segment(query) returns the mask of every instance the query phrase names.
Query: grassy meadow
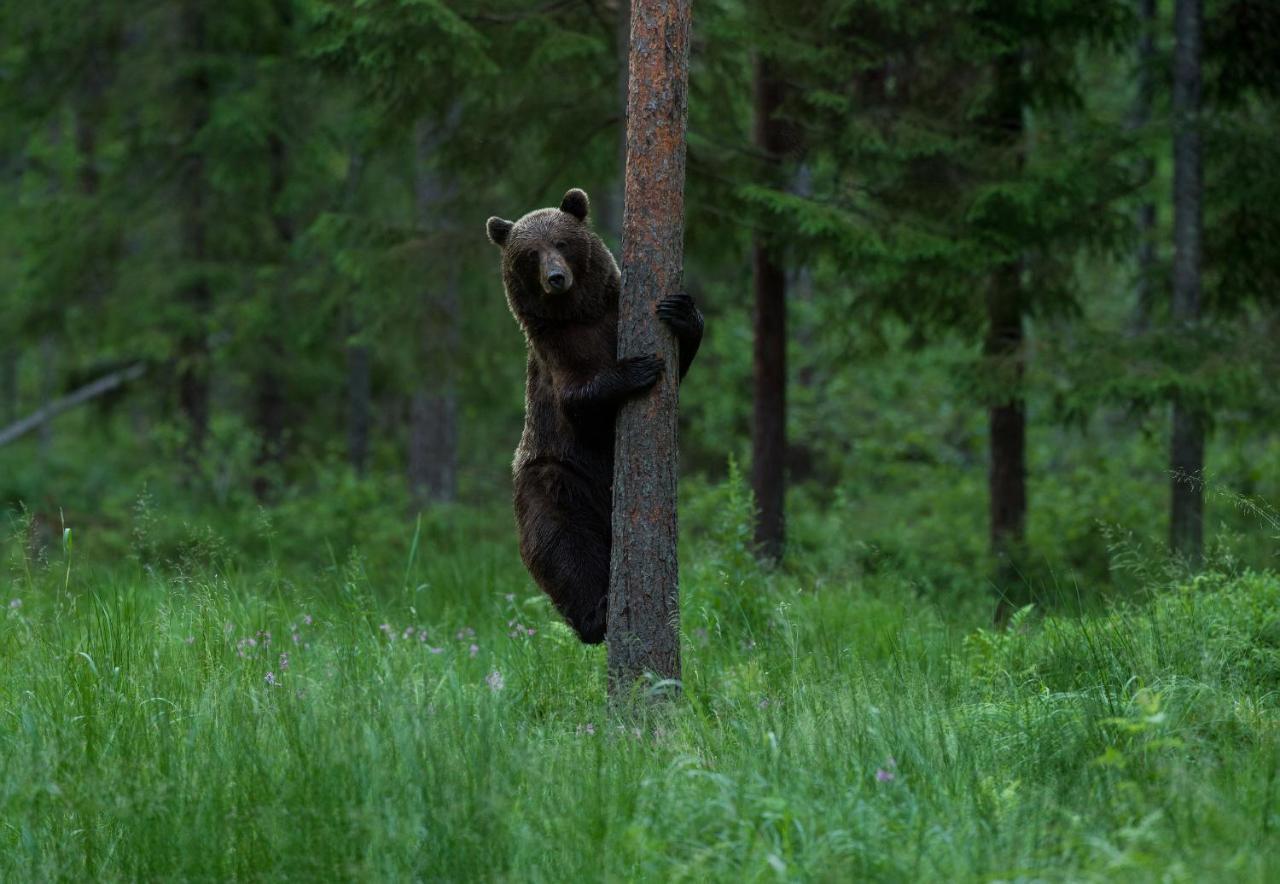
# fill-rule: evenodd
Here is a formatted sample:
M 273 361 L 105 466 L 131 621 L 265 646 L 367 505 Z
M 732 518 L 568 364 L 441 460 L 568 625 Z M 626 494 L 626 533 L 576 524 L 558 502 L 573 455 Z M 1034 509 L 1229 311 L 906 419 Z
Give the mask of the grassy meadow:
M 687 482 L 682 509 L 684 698 L 646 720 L 611 720 L 604 705 L 604 650 L 582 647 L 556 619 L 519 564 L 506 511 L 448 507 L 412 520 L 368 510 L 359 544 L 336 546 L 289 505 L 211 524 L 164 516 L 146 494 L 111 528 L 43 532 L 32 515 L 12 520 L 0 630 L 0 880 L 882 881 L 1275 880 L 1279 872 L 1280 579 L 1222 551 L 1194 578 L 1122 536 L 1112 537 L 1108 569 L 1127 588 L 1092 598 L 1076 586 L 1045 590 L 1003 631 L 994 631 L 980 585 L 956 591 L 954 568 L 926 587 L 894 556 L 839 560 L 839 507 L 794 519 L 797 553 L 785 569 L 762 569 L 749 553 L 750 500 L 735 473 L 722 483 Z M 880 518 L 907 521 L 886 498 Z

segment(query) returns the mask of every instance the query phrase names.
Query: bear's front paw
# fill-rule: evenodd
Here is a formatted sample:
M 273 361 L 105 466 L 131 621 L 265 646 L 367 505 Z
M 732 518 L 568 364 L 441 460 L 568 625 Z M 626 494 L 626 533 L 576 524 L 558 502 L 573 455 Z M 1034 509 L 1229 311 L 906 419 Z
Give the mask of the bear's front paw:
M 618 365 L 619 372 L 628 390 L 635 392 L 646 390 L 653 386 L 661 376 L 664 366 L 663 360 L 656 354 L 624 358 L 619 360 Z
M 692 297 L 685 292 L 662 299 L 656 307 L 656 314 L 664 322 L 680 337 L 685 337 L 699 333 L 703 326 L 703 319 Z

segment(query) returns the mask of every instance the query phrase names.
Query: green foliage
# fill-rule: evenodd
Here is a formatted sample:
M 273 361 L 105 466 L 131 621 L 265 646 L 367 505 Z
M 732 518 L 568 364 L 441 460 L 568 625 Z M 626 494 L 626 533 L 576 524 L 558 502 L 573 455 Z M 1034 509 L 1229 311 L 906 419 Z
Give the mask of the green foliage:
M 1044 616 L 1030 607 L 994 634 L 960 611 L 923 607 L 909 595 L 879 596 L 870 580 L 773 574 L 765 587 L 746 546 L 744 488 L 739 479 L 689 496 L 686 523 L 700 531 L 685 558 L 708 566 L 685 569 L 685 699 L 640 728 L 607 717 L 600 652 L 579 646 L 532 587 L 506 542 L 488 543 L 465 512 L 411 524 L 315 571 L 269 551 L 307 517 L 341 536 L 340 513 L 252 517 L 268 545 L 257 554 L 208 535 L 182 562 L 98 560 L 80 528 L 42 564 L 11 543 L 0 624 L 0 741 L 0 872 L 5 878 L 408 877 L 634 880 L 777 878 L 988 880 L 995 877 L 1136 878 L 1265 880 L 1279 848 L 1271 825 L 1278 711 L 1272 688 L 1280 668 L 1280 578 L 1256 571 L 1148 584 L 1151 596 L 1085 616 Z M 762 622 L 720 616 L 710 630 L 697 612 L 750 589 L 773 614 Z M 139 537 L 172 520 L 144 501 L 130 520 Z
M 1193 336 L 1167 322 L 1170 247 L 1169 4 L 1160 4 L 1150 112 L 1133 114 L 1137 23 L 1129 0 L 904 4 L 901 0 L 697 1 L 691 74 L 685 283 L 708 315 L 708 336 L 681 395 L 683 702 L 636 733 L 606 719 L 601 654 L 579 646 L 523 572 L 512 535 L 509 466 L 522 415 L 524 343 L 506 308 L 483 219 L 553 204 L 570 185 L 590 191 L 596 228 L 618 245 L 622 62 L 616 3 L 288 0 L 0 4 L 0 374 L 0 426 L 117 366 L 146 363 L 146 378 L 0 450 L 0 516 L 5 522 L 0 633 L 0 879 L 244 878 L 1006 880 L 1267 879 L 1275 860 L 1277 593 L 1276 297 L 1280 220 L 1275 3 L 1219 0 L 1206 3 L 1204 319 Z M 750 487 L 751 240 L 776 248 L 789 273 L 788 554 L 776 568 L 756 562 Z M 1026 549 L 1013 564 L 1024 606 L 1004 631 L 992 630 L 984 405 L 1013 391 L 1027 404 L 1030 507 Z M 1198 577 L 1164 555 L 1166 404 L 1173 396 L 1213 416 L 1206 475 L 1209 564 Z M 457 407 L 457 500 L 421 507 L 404 480 L 411 396 L 443 392 Z M 1027 372 L 977 358 L 992 272 L 1019 261 Z M 784 79 L 785 155 L 766 161 L 753 144 L 752 74 L 761 59 Z M 208 372 L 211 420 L 196 457 L 177 379 L 192 367 Z M 348 464 L 357 386 L 350 348 L 367 351 L 369 453 L 362 473 Z M 1157 206 L 1147 303 L 1135 310 L 1134 209 Z

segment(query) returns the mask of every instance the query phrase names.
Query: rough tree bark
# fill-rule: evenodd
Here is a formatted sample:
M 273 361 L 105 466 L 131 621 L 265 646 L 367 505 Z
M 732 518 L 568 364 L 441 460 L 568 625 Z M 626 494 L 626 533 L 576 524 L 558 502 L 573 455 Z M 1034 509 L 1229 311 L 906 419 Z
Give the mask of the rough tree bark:
M 1177 0 L 1175 8 L 1175 43 L 1173 101 L 1174 127 L 1174 267 L 1172 317 L 1187 338 L 1196 334 L 1200 316 L 1202 249 L 1202 161 L 1200 128 L 1202 0 Z M 1203 545 L 1203 489 L 1201 484 L 1204 460 L 1206 415 L 1182 396 L 1175 395 L 1172 412 L 1171 464 L 1172 480 L 1170 538 L 1172 550 L 1194 565 L 1201 561 Z
M 1001 623 L 1010 611 L 1009 594 L 1016 581 L 1016 556 L 1024 543 L 1027 507 L 1025 437 L 1025 404 L 1020 392 L 1025 367 L 1023 317 L 1022 264 L 1020 257 L 1012 257 L 996 269 L 990 282 L 987 299 L 988 324 L 983 355 L 995 371 L 995 380 L 1000 391 L 989 405 L 989 524 L 991 549 L 997 563 L 997 585 L 1001 596 L 996 612 L 996 620 Z M 1010 51 L 995 63 L 995 90 L 988 124 L 994 145 L 1010 154 L 1009 169 L 1016 171 L 1022 167 L 1021 145 L 1023 138 L 1020 53 Z
M 646 673 L 678 683 L 680 673 L 676 494 L 678 465 L 677 427 L 678 369 L 675 339 L 654 316 L 659 299 L 679 292 L 682 283 L 685 144 L 691 0 L 633 0 L 631 7 L 626 168 L 622 253 L 623 276 L 619 326 L 619 358 L 657 352 L 665 362 L 665 373 L 651 393 L 630 400 L 621 409 L 617 418 L 608 625 L 609 692 L 616 701 L 630 696 L 634 684 Z
M 202 0 L 187 0 L 180 12 L 181 48 L 192 69 L 181 80 L 181 114 L 185 151 L 179 175 L 179 202 L 181 247 L 189 280 L 179 293 L 184 315 L 177 348 L 176 373 L 179 407 L 187 425 L 186 456 L 192 464 L 203 449 L 208 430 L 210 397 L 209 366 L 210 357 L 205 323 L 211 304 L 211 293 L 203 265 L 207 257 L 205 202 L 204 162 L 197 146 L 199 136 L 208 123 L 211 103 L 211 83 L 203 58 L 206 46 L 206 25 Z
M 752 485 L 758 511 L 755 539 L 758 555 L 767 560 L 777 561 L 782 557 L 785 543 L 786 387 L 787 382 L 786 353 L 787 340 L 786 307 L 787 279 L 775 247 L 757 232 L 752 243 L 754 298 L 753 401 L 754 417 L 752 431 Z M 767 60 L 756 58 L 754 74 L 754 138 L 757 147 L 771 163 L 777 163 L 785 147 L 784 124 L 775 117 L 782 100 L 782 87 Z
M 459 277 L 456 262 L 442 263 L 439 272 L 430 267 L 423 277 L 418 371 L 421 379 L 410 398 L 410 433 L 408 457 L 408 478 L 412 499 L 419 508 L 438 502 L 449 502 L 456 498 L 458 443 L 456 373 L 460 318 Z M 415 133 L 416 149 L 415 195 L 419 228 L 429 233 L 441 233 L 441 206 L 454 196 L 450 185 L 431 166 L 439 145 L 454 125 L 451 121 L 436 128 L 422 122 Z M 442 254 L 442 249 L 426 246 L 432 255 Z

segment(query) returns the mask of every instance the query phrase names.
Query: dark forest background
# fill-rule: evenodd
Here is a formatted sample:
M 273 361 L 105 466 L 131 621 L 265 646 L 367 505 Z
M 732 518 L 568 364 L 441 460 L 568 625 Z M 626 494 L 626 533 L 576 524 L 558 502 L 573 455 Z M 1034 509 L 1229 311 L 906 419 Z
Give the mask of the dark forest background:
M 1057 594 L 1086 597 L 1124 587 L 1124 549 L 1172 550 L 1194 568 L 1206 555 L 1263 566 L 1274 562 L 1275 519 L 1266 506 L 1280 494 L 1280 112 L 1280 6 L 1268 0 L 1211 0 L 1192 18 L 1157 0 L 905 3 L 898 0 L 698 1 L 691 66 L 685 284 L 707 313 L 708 337 L 681 397 L 685 533 L 707 532 L 740 477 L 754 491 L 756 553 L 806 573 L 903 574 L 918 592 L 983 604 Z M 417 512 L 500 537 L 511 531 L 509 461 L 522 424 L 524 344 L 507 310 L 483 219 L 555 204 L 571 185 L 591 193 L 595 227 L 618 250 L 627 5 L 615 1 L 288 0 L 61 2 L 5 5 L 0 17 L 0 499 L 33 548 L 54 550 L 65 526 L 79 528 L 83 546 L 108 557 L 136 549 L 140 519 L 153 560 L 172 563 L 222 544 L 247 557 L 268 550 L 325 568 L 354 548 L 407 545 Z

